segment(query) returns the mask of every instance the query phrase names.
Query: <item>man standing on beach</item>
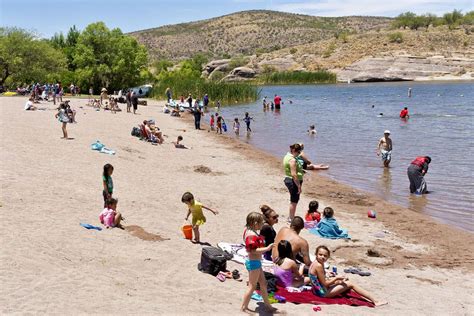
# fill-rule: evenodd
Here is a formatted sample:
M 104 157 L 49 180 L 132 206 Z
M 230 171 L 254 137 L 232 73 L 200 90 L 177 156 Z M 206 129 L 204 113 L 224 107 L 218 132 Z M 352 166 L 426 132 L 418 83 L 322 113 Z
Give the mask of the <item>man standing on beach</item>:
M 129 90 L 126 94 L 126 99 L 127 109 L 127 113 L 130 113 L 131 111 L 131 98 L 132 90 Z
M 275 108 L 276 110 L 280 110 L 281 101 L 281 97 L 276 94 L 275 95 L 274 100 Z
M 382 137 L 379 141 L 377 148 L 377 154 L 378 156 L 382 155 L 382 159 L 384 164 L 384 167 L 389 167 L 389 165 L 391 161 L 392 141 L 390 137 L 390 131 L 385 129 L 384 133 L 384 137 Z

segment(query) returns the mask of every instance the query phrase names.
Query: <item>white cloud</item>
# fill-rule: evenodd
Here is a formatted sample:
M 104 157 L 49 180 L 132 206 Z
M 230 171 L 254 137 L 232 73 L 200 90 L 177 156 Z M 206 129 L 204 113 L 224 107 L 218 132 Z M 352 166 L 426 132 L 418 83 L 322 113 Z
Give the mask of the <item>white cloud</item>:
M 383 16 L 394 16 L 407 11 L 411 11 L 420 14 L 429 12 L 440 15 L 445 13 L 454 9 L 460 9 L 464 12 L 473 10 L 473 0 L 459 0 L 455 1 L 443 0 L 394 0 L 390 1 L 370 0 L 322 0 L 320 1 L 304 1 L 281 3 L 276 5 L 275 8 L 280 11 L 320 16 L 337 16 L 360 15 L 366 16 L 370 15 Z

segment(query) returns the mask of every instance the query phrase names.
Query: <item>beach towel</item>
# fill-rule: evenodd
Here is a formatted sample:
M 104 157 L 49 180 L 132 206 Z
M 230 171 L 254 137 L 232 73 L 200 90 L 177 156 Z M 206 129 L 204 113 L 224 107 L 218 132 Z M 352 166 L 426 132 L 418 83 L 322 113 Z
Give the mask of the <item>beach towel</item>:
M 247 259 L 248 259 L 248 255 L 244 245 L 242 244 L 235 244 L 229 243 L 221 242 L 217 244 L 218 248 L 233 255 L 232 261 L 242 264 L 244 264 Z M 262 266 L 273 267 L 273 262 L 265 259 L 262 259 Z
M 91 229 L 97 230 L 100 231 L 103 229 L 100 227 L 95 226 L 90 224 L 84 223 L 80 223 L 81 226 L 85 228 L 90 230 Z
M 335 218 L 324 218 L 317 224 L 316 228 L 310 229 L 309 232 L 323 238 L 334 239 L 351 239 L 346 229 L 340 229 Z
M 95 143 L 91 144 L 91 149 L 94 150 L 98 151 L 102 153 L 111 155 L 115 155 L 115 151 L 108 148 L 98 140 Z
M 362 298 L 362 297 L 352 290 L 346 293 L 342 296 L 340 296 L 333 298 L 324 298 L 314 295 L 311 291 L 297 292 L 290 292 L 282 287 L 278 286 L 275 294 L 285 298 L 287 302 L 298 304 L 308 304 L 327 305 L 336 304 L 340 305 L 361 306 L 374 307 L 374 304 L 367 301 Z

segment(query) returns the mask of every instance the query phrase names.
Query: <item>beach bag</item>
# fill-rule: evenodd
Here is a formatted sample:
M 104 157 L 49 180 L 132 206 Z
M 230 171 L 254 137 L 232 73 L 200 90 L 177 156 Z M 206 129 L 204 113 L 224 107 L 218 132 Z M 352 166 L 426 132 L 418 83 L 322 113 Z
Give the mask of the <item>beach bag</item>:
M 227 132 L 227 127 L 225 122 L 222 122 L 222 128 L 224 132 Z
M 226 271 L 226 263 L 230 256 L 220 249 L 215 247 L 202 247 L 201 261 L 198 265 L 198 270 L 204 273 L 207 273 L 216 276 L 221 271 Z
M 131 135 L 137 137 L 141 137 L 141 133 L 140 128 L 136 127 L 133 127 L 131 133 Z

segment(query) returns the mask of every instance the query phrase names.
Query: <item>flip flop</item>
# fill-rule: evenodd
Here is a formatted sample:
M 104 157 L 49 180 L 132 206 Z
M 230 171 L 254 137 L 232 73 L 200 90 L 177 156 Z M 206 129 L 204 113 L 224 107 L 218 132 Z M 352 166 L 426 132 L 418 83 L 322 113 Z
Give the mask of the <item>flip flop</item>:
M 224 282 L 226 279 L 226 277 L 223 273 L 219 272 L 216 277 L 219 281 Z
M 357 274 L 361 271 L 356 268 L 350 267 L 352 268 L 344 269 L 345 274 L 346 273 Z

